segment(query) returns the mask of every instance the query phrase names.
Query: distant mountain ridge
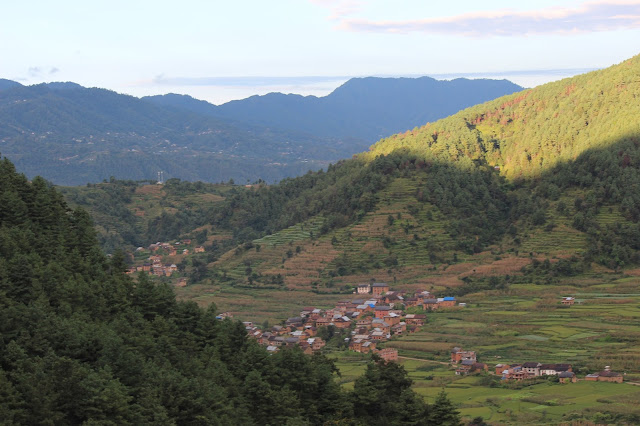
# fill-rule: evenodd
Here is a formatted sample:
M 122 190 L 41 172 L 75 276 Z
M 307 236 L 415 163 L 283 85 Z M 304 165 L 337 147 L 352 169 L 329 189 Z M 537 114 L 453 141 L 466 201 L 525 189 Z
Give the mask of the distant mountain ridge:
M 72 82 L 58 82 L 26 86 L 7 80 L 0 81 L 0 151 L 29 176 L 41 175 L 59 184 L 73 185 L 101 181 L 112 176 L 123 179 L 152 179 L 161 169 L 167 177 L 215 182 L 232 179 L 242 182 L 263 179 L 270 182 L 326 167 L 331 163 L 363 151 L 382 135 L 423 124 L 437 114 L 444 116 L 486 98 L 490 99 L 520 87 L 505 81 L 471 80 L 437 81 L 429 78 L 413 79 L 367 79 L 352 79 L 326 97 L 273 94 L 258 96 L 217 106 L 182 95 L 169 95 L 141 99 L 98 88 L 86 88 Z
M 170 94 L 143 98 L 159 104 L 180 107 L 191 111 L 253 124 L 305 132 L 324 137 L 358 139 L 374 142 L 383 137 L 418 126 L 453 114 L 461 109 L 522 90 L 524 88 L 506 80 L 470 79 L 438 80 L 429 77 L 411 78 L 389 78 L 367 77 L 350 79 L 327 96 L 322 97 L 275 93 L 233 101 L 218 106 L 181 95 Z

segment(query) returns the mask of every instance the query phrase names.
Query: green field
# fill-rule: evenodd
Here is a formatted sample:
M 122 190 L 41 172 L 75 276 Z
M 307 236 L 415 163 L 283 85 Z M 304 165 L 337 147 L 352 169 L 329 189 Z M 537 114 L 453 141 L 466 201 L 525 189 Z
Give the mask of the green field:
M 481 416 L 490 423 L 505 424 L 532 423 L 551 424 L 585 418 L 611 421 L 615 416 L 639 412 L 640 387 L 627 382 L 637 382 L 640 377 L 640 323 L 637 319 L 640 307 L 640 279 L 629 277 L 620 279 L 609 277 L 609 282 L 625 281 L 629 287 L 624 293 L 604 292 L 613 289 L 612 284 L 579 287 L 580 305 L 543 307 L 539 303 L 546 295 L 546 287 L 529 285 L 513 286 L 509 294 L 470 295 L 460 300 L 469 303 L 467 308 L 428 313 L 428 323 L 417 333 L 393 339 L 384 345 L 398 348 L 402 363 L 414 382 L 414 389 L 430 402 L 443 387 L 465 418 Z M 490 385 L 488 374 L 476 376 L 456 376 L 453 368 L 448 364 L 450 349 L 456 346 L 477 351 L 478 361 L 489 364 L 491 374 L 495 364 L 534 361 L 545 363 L 571 363 L 579 378 L 590 372 L 600 371 L 607 365 L 626 375 L 624 384 L 579 381 L 568 384 L 545 382 L 520 388 L 498 384 Z M 364 369 L 367 356 L 339 352 L 331 354 L 341 372 L 340 382 L 349 389 Z M 562 295 L 574 293 L 569 289 Z M 527 298 L 533 303 L 523 303 Z

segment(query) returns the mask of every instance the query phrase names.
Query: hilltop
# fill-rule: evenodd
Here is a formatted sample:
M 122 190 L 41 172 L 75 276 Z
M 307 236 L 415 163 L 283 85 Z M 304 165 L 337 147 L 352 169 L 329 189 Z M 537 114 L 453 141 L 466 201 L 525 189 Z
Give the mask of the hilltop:
M 151 179 L 160 169 L 169 177 L 217 182 L 234 178 L 256 180 L 262 178 L 272 180 L 324 166 L 330 162 L 352 154 L 352 148 L 338 141 L 334 143 L 314 136 L 273 130 L 200 115 L 169 107 L 161 107 L 137 98 L 102 89 L 82 87 L 73 83 L 53 83 L 31 86 L 14 86 L 0 91 L 0 148 L 3 154 L 14 160 L 17 166 L 29 176 L 41 175 L 59 184 L 85 184 L 89 182 L 99 182 L 112 176 L 130 179 Z
M 362 151 L 378 138 L 318 131 L 336 121 L 350 126 L 359 121 L 366 127 L 378 121 L 382 123 L 381 116 L 394 117 L 392 128 L 375 130 L 385 136 L 408 126 L 392 108 L 403 102 L 415 109 L 440 110 L 439 118 L 473 104 L 479 99 L 487 100 L 520 88 L 508 82 L 468 81 L 462 89 L 434 91 L 434 96 L 410 96 L 411 90 L 394 93 L 373 85 L 364 93 L 356 92 L 326 107 L 341 115 L 326 116 L 327 109 L 322 110 L 278 105 L 255 98 L 218 107 L 189 97 L 174 95 L 141 99 L 98 88 L 86 88 L 72 82 L 59 82 L 27 86 L 8 80 L 1 80 L 0 89 L 0 150 L 29 176 L 40 175 L 58 184 L 75 185 L 98 182 L 113 176 L 123 179 L 153 179 L 161 169 L 166 176 L 195 181 L 220 182 L 232 179 L 241 182 L 264 180 L 270 182 L 326 167 L 331 163 Z M 373 96 L 377 98 L 376 114 L 364 121 Z M 434 86 L 451 86 L 452 82 L 437 82 L 433 81 Z
M 174 106 L 209 115 L 258 125 L 309 133 L 321 137 L 363 141 L 371 143 L 383 137 L 421 125 L 450 115 L 464 108 L 522 90 L 520 86 L 505 80 L 478 79 L 474 80 L 460 78 L 449 81 L 441 81 L 429 77 L 411 78 L 386 78 L 368 77 L 350 79 L 327 96 L 322 97 L 275 93 L 230 102 L 216 106 L 184 96 L 176 95 L 155 96 L 144 98 L 159 104 Z

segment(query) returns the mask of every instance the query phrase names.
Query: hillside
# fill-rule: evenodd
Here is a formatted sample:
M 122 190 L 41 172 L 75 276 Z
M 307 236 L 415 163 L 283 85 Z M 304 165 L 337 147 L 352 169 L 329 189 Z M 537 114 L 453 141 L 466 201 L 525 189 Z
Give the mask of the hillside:
M 264 179 L 270 181 L 316 169 L 361 150 L 365 145 L 355 146 L 309 135 L 229 122 L 229 120 L 209 117 L 170 107 L 157 106 L 149 102 L 103 89 L 84 88 L 73 83 L 53 83 L 33 86 L 15 85 L 0 91 L 0 150 L 29 176 L 41 175 L 59 184 L 84 184 L 88 182 L 99 182 L 112 176 L 127 179 L 153 179 L 160 169 L 168 177 L 215 182 L 232 179 L 242 182 Z
M 282 276 L 281 288 L 326 294 L 349 291 L 355 283 L 379 278 L 410 287 L 455 288 L 458 295 L 520 282 L 556 283 L 601 268 L 613 274 L 638 267 L 640 242 L 640 194 L 626 189 L 640 186 L 638 136 L 638 104 L 631 101 L 640 89 L 638 56 L 619 65 L 495 100 L 418 129 L 382 140 L 359 158 L 339 163 L 324 173 L 310 174 L 272 186 L 231 193 L 210 212 L 208 223 L 216 229 L 231 232 L 238 247 L 212 263 L 209 277 L 216 291 L 229 285 L 255 289 L 270 288 Z M 544 123 L 548 125 L 550 143 L 543 143 Z
M 413 87 L 397 88 L 388 85 L 357 85 L 356 89 L 341 88 L 332 95 L 331 102 L 319 109 L 298 104 L 280 107 L 256 97 L 246 100 L 247 107 L 237 109 L 238 104 L 230 103 L 219 107 L 185 96 L 173 95 L 141 99 L 98 88 L 85 88 L 69 81 L 27 86 L 4 79 L 0 83 L 0 151 L 29 176 L 40 175 L 58 184 L 79 185 L 111 178 L 143 180 L 153 179 L 161 169 L 167 176 L 193 181 L 221 182 L 231 179 L 240 182 L 263 180 L 270 182 L 326 167 L 331 163 L 364 150 L 381 135 L 387 135 L 410 125 L 398 108 L 401 103 L 412 109 L 411 123 L 427 110 L 441 117 L 482 100 L 488 100 L 518 88 L 509 82 L 467 81 L 462 83 L 429 81 L 438 88 L 428 91 L 415 91 Z M 321 130 L 335 128 L 335 123 L 352 128 L 358 122 L 361 130 L 376 122 L 388 127 L 378 128 L 374 136 Z M 442 85 L 453 85 L 456 89 L 441 89 Z M 289 99 L 296 96 L 269 95 Z
M 274 93 L 230 102 L 216 106 L 188 97 L 177 95 L 154 96 L 145 98 L 157 104 L 170 105 L 205 114 L 252 124 L 309 133 L 322 137 L 364 141 L 370 143 L 389 135 L 448 116 L 464 108 L 521 90 L 523 88 L 505 80 L 480 79 L 476 80 L 460 79 L 441 81 L 429 77 L 411 78 L 382 78 L 368 77 L 350 79 L 327 96 L 321 97 Z
M 467 307 L 427 313 L 428 323 L 420 332 L 390 339 L 385 347 L 397 348 L 418 393 L 432 402 L 444 386 L 467 418 L 481 415 L 488 421 L 518 424 L 576 421 L 637 423 L 637 403 L 640 393 L 631 385 L 639 382 L 640 309 L 640 191 L 640 152 L 637 105 L 631 101 L 638 93 L 640 66 L 636 57 L 623 64 L 487 103 L 411 132 L 384 139 L 369 152 L 331 166 L 324 172 L 309 173 L 274 185 L 203 187 L 197 197 L 217 195 L 216 201 L 187 221 L 174 210 L 187 190 L 172 193 L 171 183 L 153 190 L 167 193 L 145 207 L 166 216 L 153 229 L 191 237 L 206 230 L 205 253 L 182 259 L 189 285 L 175 289 L 178 297 L 205 306 L 212 303 L 233 316 L 261 323 L 277 324 L 308 306 L 327 309 L 352 296 L 355 285 L 373 280 L 410 293 L 427 290 L 438 296 L 454 296 Z M 458 376 L 445 364 L 454 345 L 477 351 L 485 363 L 569 363 L 580 377 L 608 366 L 623 373 L 626 384 L 580 382 L 564 386 L 545 379 L 534 383 L 503 384 L 494 376 Z M 504 129 L 504 141 L 496 136 L 489 151 L 482 132 L 464 120 L 471 110 L 487 115 L 496 108 L 535 93 L 537 106 L 521 116 L 518 131 L 511 133 L 509 118 L 495 118 L 494 127 Z M 567 86 L 582 94 L 571 102 L 576 106 L 587 100 L 583 115 L 589 118 L 589 139 L 573 127 L 556 121 L 564 118 L 542 107 L 556 108 L 567 95 Z M 361 355 L 334 352 L 345 389 L 356 385 L 364 367 Z M 554 138 L 574 155 L 566 158 L 552 143 L 540 146 L 517 133 L 539 135 L 546 122 L 556 133 Z M 519 155 L 512 143 L 537 154 L 535 162 L 513 162 L 502 151 Z M 107 192 L 119 182 L 83 189 L 88 195 Z M 578 303 L 570 307 L 559 304 L 562 296 L 574 296 Z M 121 205 L 135 212 L 136 198 Z M 576 118 L 567 108 L 569 122 Z M 491 158 L 505 158 L 497 165 Z M 159 279 L 174 282 L 174 276 Z
M 207 227 L 232 239 L 214 249 L 216 261 L 210 264 L 209 282 L 222 286 L 241 286 L 254 289 L 278 287 L 326 294 L 349 291 L 355 283 L 377 277 L 408 285 L 428 285 L 436 288 L 455 287 L 460 294 L 497 285 L 500 280 L 555 282 L 600 266 L 617 273 L 638 266 L 640 243 L 640 192 L 626 190 L 640 186 L 638 104 L 631 101 L 640 89 L 638 56 L 619 65 L 498 99 L 413 131 L 387 138 L 356 159 L 340 162 L 324 172 L 312 173 L 271 186 L 233 187 L 216 204 L 199 213 L 197 220 L 163 220 L 159 225 L 171 230 L 171 238 L 190 234 L 194 228 Z M 549 143 L 543 143 L 544 122 L 549 130 Z M 548 260 L 544 270 L 530 266 Z M 564 104 L 563 115 L 552 112 Z M 167 210 L 167 217 L 179 217 Z
M 570 163 L 590 150 L 607 150 L 613 145 L 630 140 L 635 143 L 640 132 L 640 105 L 637 101 L 640 91 L 638 72 L 640 68 L 640 55 L 615 66 L 547 84 L 466 109 L 445 119 L 381 140 L 364 156 L 369 159 L 401 149 L 427 159 L 457 161 L 479 160 L 500 168 L 501 174 L 510 179 L 534 177 L 551 170 L 554 166 Z
M 89 216 L 83 209 L 69 209 L 62 197 L 39 176 L 30 182 L 5 158 L 0 161 L 0 327 L 0 416 L 3 424 L 84 424 L 189 425 L 212 424 L 242 425 L 265 424 L 265 419 L 280 424 L 412 424 L 437 425 L 444 412 L 454 420 L 459 416 L 443 393 L 440 402 L 429 405 L 413 391 L 406 371 L 397 364 L 369 361 L 365 372 L 350 392 L 339 387 L 334 363 L 323 355 L 306 356 L 299 348 L 284 348 L 274 355 L 248 338 L 244 324 L 216 318 L 215 304 L 202 309 L 192 302 L 177 302 L 169 285 L 152 283 L 143 273 L 134 280 L 125 275 L 122 252 L 108 258 L 99 251 Z M 372 409 L 361 409 L 369 403 Z M 371 391 L 377 388 L 390 392 Z

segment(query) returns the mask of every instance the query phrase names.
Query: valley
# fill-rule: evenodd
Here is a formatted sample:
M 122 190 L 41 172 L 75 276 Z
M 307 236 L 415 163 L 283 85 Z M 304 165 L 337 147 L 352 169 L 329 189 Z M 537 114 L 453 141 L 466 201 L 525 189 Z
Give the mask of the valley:
M 100 210 L 94 201 L 125 187 L 130 195 L 111 205 L 130 216 L 129 225 L 119 225 L 108 215 L 94 214 L 105 245 L 130 247 L 181 238 L 199 238 L 207 252 L 167 260 L 183 263 L 184 271 L 160 280 L 171 284 L 185 276 L 189 284 L 174 288 L 177 297 L 204 307 L 214 304 L 218 311 L 255 324 L 278 324 L 307 306 L 326 309 L 351 298 L 358 284 L 376 281 L 410 293 L 426 289 L 439 297 L 452 294 L 467 307 L 427 312 L 427 324 L 415 333 L 393 338 L 379 347 L 398 349 L 400 360 L 414 380 L 414 390 L 430 400 L 444 387 L 465 417 L 481 416 L 496 422 L 557 422 L 584 419 L 631 419 L 638 394 L 632 384 L 584 383 L 584 376 L 608 366 L 625 374 L 625 382 L 638 382 L 640 290 L 637 172 L 638 152 L 636 120 L 619 121 L 610 106 L 618 105 L 622 115 L 636 116 L 634 97 L 639 88 L 628 73 L 639 66 L 637 57 L 615 67 L 516 94 L 465 110 L 449 118 L 385 139 L 352 160 L 336 162 L 325 171 L 311 173 L 273 185 L 260 182 L 249 185 L 192 184 L 175 180 L 159 186 L 112 181 L 84 189 L 64 188 L 68 200 L 92 211 Z M 490 376 L 455 376 L 453 368 L 443 365 L 455 345 L 474 351 L 490 368 L 499 363 L 535 362 L 572 364 L 580 382 L 565 384 L 532 382 L 522 386 L 502 385 Z M 363 370 L 366 359 L 331 343 L 323 351 L 336 361 L 346 390 Z M 540 121 L 552 119 L 540 106 L 574 105 L 558 118 L 566 122 L 583 120 L 588 129 L 551 124 L 553 136 L 539 135 Z M 589 110 L 580 106 L 591 90 L 609 94 L 592 102 Z M 559 303 L 567 295 L 579 302 L 567 308 Z M 116 224 L 110 231 L 99 224 L 108 222 Z

